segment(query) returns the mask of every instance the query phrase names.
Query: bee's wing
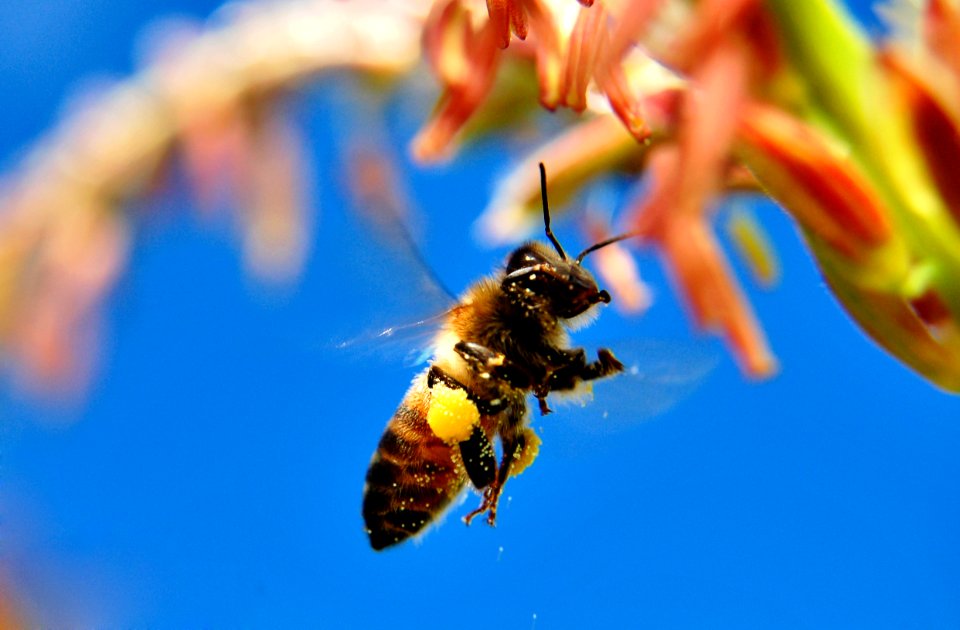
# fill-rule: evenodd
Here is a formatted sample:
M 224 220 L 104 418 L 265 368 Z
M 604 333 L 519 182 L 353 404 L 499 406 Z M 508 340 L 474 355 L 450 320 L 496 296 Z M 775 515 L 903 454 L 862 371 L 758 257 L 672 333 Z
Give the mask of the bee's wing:
M 331 218 L 329 227 L 320 238 L 334 238 L 329 247 L 337 253 L 329 259 L 331 276 L 337 278 L 336 301 L 344 305 L 343 312 L 326 326 L 329 336 L 325 347 L 348 359 L 368 359 L 374 355 L 415 365 L 430 357 L 434 336 L 452 311 L 458 307 L 456 297 L 446 288 L 416 240 L 416 214 L 394 173 L 394 166 L 388 156 L 370 150 L 361 145 L 351 145 L 347 150 L 351 176 L 348 185 L 353 208 L 351 212 Z
M 609 345 L 616 356 L 625 366 L 625 372 L 614 376 L 593 381 L 589 391 L 582 396 L 550 398 L 550 403 L 559 416 L 570 419 L 574 425 L 588 431 L 607 432 L 623 430 L 635 424 L 658 416 L 669 411 L 695 392 L 719 363 L 720 353 L 716 347 L 706 342 L 638 340 Z
M 347 359 L 364 360 L 372 356 L 402 361 L 404 365 L 412 367 L 427 362 L 434 353 L 433 345 L 438 332 L 446 320 L 457 307 L 418 320 L 392 324 L 381 328 L 374 328 L 351 337 L 333 340 L 330 345 L 333 350 L 343 354 Z

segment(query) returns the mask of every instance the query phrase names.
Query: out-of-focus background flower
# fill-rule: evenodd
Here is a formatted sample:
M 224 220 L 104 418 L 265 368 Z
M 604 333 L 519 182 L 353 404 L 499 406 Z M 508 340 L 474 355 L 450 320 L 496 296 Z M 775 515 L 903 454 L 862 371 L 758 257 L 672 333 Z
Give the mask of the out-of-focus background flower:
M 305 82 L 289 80 L 289 67 L 339 66 L 343 59 L 322 49 L 337 20 L 282 22 L 293 65 L 278 63 L 267 32 L 241 32 L 242 55 L 210 58 L 201 68 L 177 63 L 203 33 L 256 14 L 257 4 L 218 10 L 217 2 L 60 1 L 0 6 L 1 159 L 8 213 L 4 233 L 54 243 L 25 261 L 7 246 L 0 284 L 7 363 L 0 417 L 0 625 L 81 626 L 288 625 L 421 627 L 426 623 L 472 627 L 699 626 L 956 626 L 960 618 L 960 522 L 957 403 L 867 339 L 829 290 L 790 218 L 770 202 L 748 195 L 728 200 L 711 221 L 725 250 L 754 252 L 754 267 L 734 256 L 731 268 L 764 331 L 759 343 L 725 345 L 697 334 L 655 251 L 636 253 L 645 284 L 627 283 L 642 317 L 609 308 L 577 341 L 640 355 L 641 376 L 631 395 L 603 393 L 584 411 L 568 408 L 533 423 L 544 442 L 537 464 L 509 484 L 497 529 L 461 526 L 459 508 L 420 543 L 379 555 L 368 550 L 358 511 L 367 460 L 414 371 L 395 348 L 372 348 L 363 335 L 432 312 L 440 303 L 430 291 L 405 300 L 423 278 L 392 217 L 399 214 L 441 282 L 457 291 L 498 264 L 509 247 L 478 246 L 473 223 L 540 142 L 575 121 L 563 110 L 467 146 L 441 165 L 423 166 L 407 156 L 411 139 L 420 158 L 435 148 L 419 133 L 440 90 L 426 67 L 412 72 L 391 92 L 391 78 L 338 70 Z M 574 252 L 610 230 L 608 210 L 632 206 L 640 194 L 621 173 L 572 201 L 589 215 L 558 220 L 555 230 Z M 123 127 L 123 112 L 144 111 L 142 93 L 112 88 L 149 65 L 153 81 L 201 100 L 230 102 L 211 116 L 188 97 L 139 126 Z M 403 31 L 382 36 L 384 49 L 338 50 L 389 72 L 412 64 Z M 79 151 L 53 165 L 43 146 L 104 146 L 143 146 L 116 165 Z M 25 175 L 32 195 L 19 203 L 65 211 L 42 230 L 10 213 Z M 523 113 L 537 90 L 523 83 L 496 87 L 504 111 Z M 848 3 L 874 38 L 886 31 L 864 1 Z M 230 75 L 245 70 L 263 81 L 238 100 Z M 167 127 L 180 130 L 184 141 L 168 151 Z M 456 77 L 456 69 L 432 59 L 437 76 Z M 89 171 L 117 173 L 105 181 L 83 182 Z M 761 225 L 777 254 L 772 260 L 755 226 Z M 586 263 L 624 269 L 595 254 Z M 115 197 L 132 198 L 117 220 Z M 40 287 L 14 301 L 21 286 Z M 743 376 L 774 372 L 758 383 Z

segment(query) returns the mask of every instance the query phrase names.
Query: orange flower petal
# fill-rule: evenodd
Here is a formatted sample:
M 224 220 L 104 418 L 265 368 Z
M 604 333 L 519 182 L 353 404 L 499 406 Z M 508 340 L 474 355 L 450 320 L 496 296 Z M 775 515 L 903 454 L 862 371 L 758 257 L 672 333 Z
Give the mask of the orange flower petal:
M 511 15 L 512 0 L 487 0 L 486 4 L 488 10 L 489 22 L 493 31 L 495 40 L 500 48 L 507 48 L 510 41 Z
M 530 22 L 530 29 L 536 38 L 536 62 L 540 93 L 540 103 L 549 110 L 555 109 L 561 101 L 561 89 L 563 66 L 563 58 L 561 52 L 560 38 L 554 18 L 548 6 L 541 0 L 521 0 L 527 12 Z
M 651 137 L 652 131 L 644 114 L 643 107 L 638 97 L 634 95 L 630 87 L 625 74 L 621 66 L 616 65 L 607 69 L 605 73 L 597 77 L 598 83 L 608 99 L 612 109 L 630 134 L 634 137 L 637 142 L 644 143 Z
M 511 0 L 509 6 L 509 12 L 511 31 L 521 40 L 525 40 L 527 36 L 528 30 L 527 16 L 523 5 L 520 0 Z
M 411 143 L 411 151 L 414 157 L 421 161 L 431 161 L 443 158 L 454 137 L 487 96 L 495 78 L 500 59 L 501 50 L 497 47 L 495 29 L 488 20 L 476 33 L 468 24 L 469 34 L 465 37 L 464 62 L 469 65 L 464 82 L 446 85 L 437 110 Z
M 447 86 L 460 86 L 468 81 L 471 65 L 468 51 L 472 29 L 469 14 L 459 0 L 450 0 L 434 3 L 423 28 L 424 54 L 441 83 Z
M 593 76 L 606 26 L 607 15 L 604 6 L 600 4 L 593 8 L 581 8 L 569 40 L 564 66 L 562 91 L 564 104 L 579 112 L 586 108 L 586 91 L 590 80 Z
M 781 201 L 800 223 L 845 255 L 856 257 L 865 249 L 884 243 L 892 234 L 885 206 L 865 177 L 849 157 L 838 155 L 816 131 L 788 114 L 770 106 L 754 103 L 745 109 L 739 121 L 738 136 L 738 150 L 773 197 Z
M 665 0 L 630 0 L 624 7 L 617 19 L 600 64 L 601 69 L 605 72 L 618 65 L 630 48 L 641 39 L 646 29 L 661 7 Z
M 645 142 L 651 136 L 651 131 L 644 117 L 639 97 L 632 92 L 621 64 L 625 54 L 642 36 L 648 25 L 662 5 L 663 0 L 633 0 L 628 2 L 619 16 L 611 32 L 603 30 L 602 52 L 596 62 L 595 79 L 599 87 L 607 97 L 614 112 L 638 142 Z
M 241 226 L 243 230 L 245 263 L 253 274 L 267 280 L 285 282 L 295 279 L 301 270 L 309 248 L 310 235 L 304 181 L 309 170 L 304 164 L 306 152 L 297 133 L 288 122 L 278 116 L 257 127 L 251 150 L 252 158 L 248 165 L 246 180 L 239 185 L 238 201 L 242 211 Z

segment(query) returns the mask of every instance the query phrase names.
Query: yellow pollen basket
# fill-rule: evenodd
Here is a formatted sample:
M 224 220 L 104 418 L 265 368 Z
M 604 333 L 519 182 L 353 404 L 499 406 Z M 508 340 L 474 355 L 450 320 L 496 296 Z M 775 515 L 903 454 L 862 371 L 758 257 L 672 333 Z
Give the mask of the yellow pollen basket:
M 530 427 L 525 427 L 523 431 L 525 438 L 525 446 L 520 452 L 516 454 L 509 470 L 509 476 L 516 476 L 520 474 L 533 463 L 539 453 L 541 443 L 541 439 L 537 435 Z
M 470 436 L 474 426 L 479 425 L 480 415 L 475 404 L 469 400 L 465 391 L 461 389 L 454 389 L 437 382 L 431 390 L 431 401 L 427 416 L 427 423 L 435 435 L 445 442 L 452 444 L 467 440 Z

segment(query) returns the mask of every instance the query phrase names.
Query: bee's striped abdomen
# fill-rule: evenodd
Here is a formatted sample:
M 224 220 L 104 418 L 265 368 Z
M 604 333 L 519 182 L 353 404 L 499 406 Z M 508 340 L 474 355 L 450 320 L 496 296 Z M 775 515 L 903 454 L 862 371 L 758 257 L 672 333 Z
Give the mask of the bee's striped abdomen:
M 415 385 L 389 423 L 368 470 L 363 503 L 363 515 L 371 546 L 378 550 L 401 542 L 418 533 L 436 517 L 460 491 L 465 482 L 464 474 L 452 458 L 452 449 L 432 432 L 426 421 L 426 412 L 429 405 L 429 394 L 418 397 Z

